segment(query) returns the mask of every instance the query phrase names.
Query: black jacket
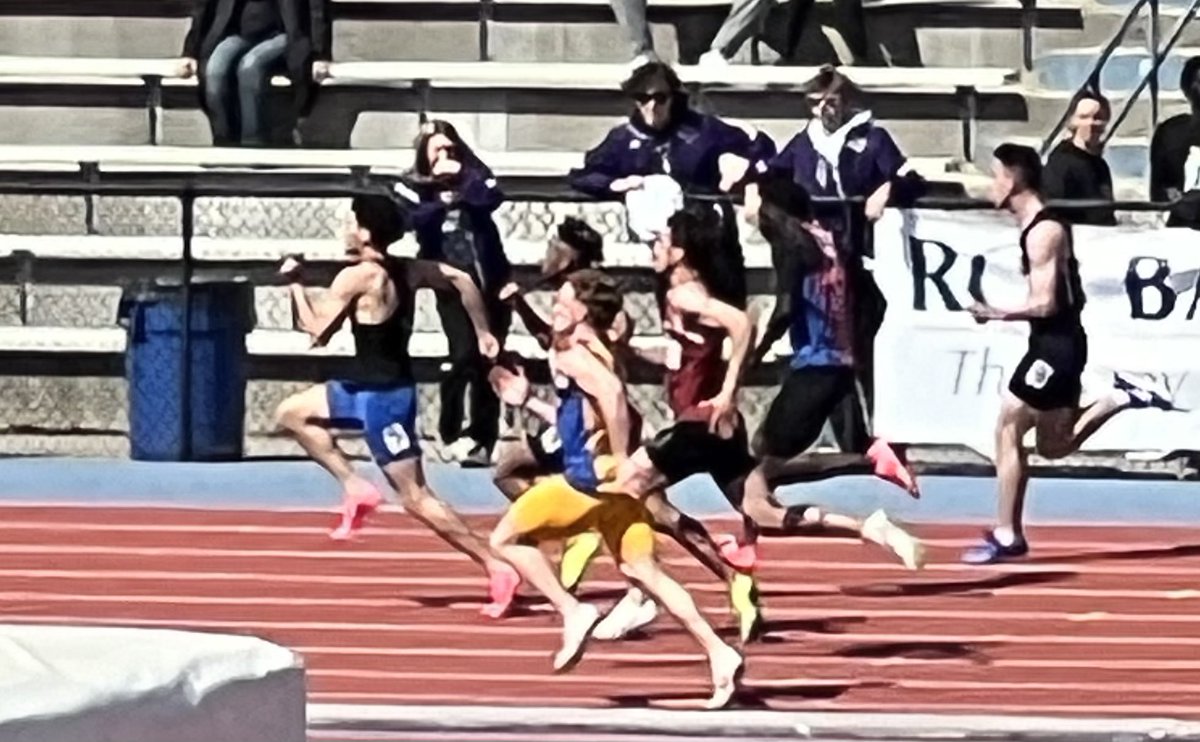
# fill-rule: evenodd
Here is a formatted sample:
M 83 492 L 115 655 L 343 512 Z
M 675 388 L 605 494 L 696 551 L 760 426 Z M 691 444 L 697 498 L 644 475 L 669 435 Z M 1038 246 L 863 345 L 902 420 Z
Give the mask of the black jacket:
M 277 0 L 278 12 L 288 38 L 288 49 L 286 57 L 287 74 L 293 85 L 293 105 L 297 116 L 308 112 L 316 85 L 312 80 L 312 63 L 317 60 L 326 61 L 331 60 L 332 42 L 332 27 L 328 0 Z M 236 21 L 237 0 L 194 0 L 191 15 L 192 23 L 184 43 L 183 56 L 197 60 L 202 99 L 205 82 L 204 71 L 208 60 L 218 44 L 230 35 Z

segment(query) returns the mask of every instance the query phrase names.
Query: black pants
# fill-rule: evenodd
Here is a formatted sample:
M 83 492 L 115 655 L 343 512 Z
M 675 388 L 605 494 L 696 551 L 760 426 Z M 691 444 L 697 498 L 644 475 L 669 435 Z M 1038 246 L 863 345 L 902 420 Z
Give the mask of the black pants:
M 439 434 L 444 443 L 449 444 L 465 434 L 481 444 L 490 452 L 498 439 L 500 403 L 487 380 L 488 367 L 478 350 L 478 342 L 474 328 L 457 292 L 438 291 L 436 295 L 436 305 L 449 346 L 448 362 L 451 366 L 440 383 L 440 401 Z M 502 346 L 510 323 L 511 313 L 507 306 L 490 296 L 485 296 L 485 300 L 490 328 Z M 464 431 L 464 396 L 470 392 L 470 427 Z

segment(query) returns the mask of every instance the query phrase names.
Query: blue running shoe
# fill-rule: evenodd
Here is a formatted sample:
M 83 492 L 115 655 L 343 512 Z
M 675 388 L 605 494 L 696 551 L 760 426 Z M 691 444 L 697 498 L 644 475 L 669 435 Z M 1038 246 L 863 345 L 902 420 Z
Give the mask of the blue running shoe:
M 996 538 L 993 531 L 989 530 L 984 535 L 984 541 L 979 545 L 972 547 L 963 553 L 961 559 L 963 563 L 974 565 L 985 565 L 1003 562 L 1021 558 L 1027 555 L 1029 550 L 1028 545 L 1023 537 L 1018 537 L 1011 546 L 1006 546 L 1000 543 Z
M 1139 409 L 1154 408 L 1166 411 L 1183 411 L 1172 403 L 1169 390 L 1163 385 L 1148 377 L 1135 381 L 1129 377 L 1118 372 L 1114 372 L 1114 385 L 1117 389 L 1128 393 L 1131 400 L 1131 407 Z

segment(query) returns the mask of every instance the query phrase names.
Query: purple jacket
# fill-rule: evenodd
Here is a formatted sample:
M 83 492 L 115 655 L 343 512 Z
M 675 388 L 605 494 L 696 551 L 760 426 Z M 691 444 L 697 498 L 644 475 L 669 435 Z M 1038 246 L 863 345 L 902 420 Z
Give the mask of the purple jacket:
M 748 132 L 716 117 L 686 109 L 677 121 L 664 131 L 654 131 L 645 126 L 636 114 L 628 121 L 612 129 L 601 143 L 586 154 L 583 167 L 570 171 L 569 182 L 576 190 L 600 198 L 614 197 L 609 185 L 615 180 L 633 175 L 669 174 L 678 181 L 686 193 L 717 193 L 721 179 L 718 167 L 718 156 L 729 153 L 744 157 L 752 163 L 772 158 L 776 151 L 775 143 L 760 131 L 753 139 Z
M 488 167 L 477 159 L 465 158 L 458 189 L 458 206 L 470 216 L 483 281 L 493 289 L 498 289 L 509 277 L 511 266 L 504 251 L 502 238 L 491 214 L 504 202 L 504 196 Z M 443 225 L 447 215 L 447 205 L 440 200 L 437 189 L 427 186 L 417 189 L 421 200 L 411 211 L 412 224 L 419 247 L 418 258 L 442 261 Z
M 868 197 L 887 182 L 893 183 L 892 203 L 908 203 L 924 193 L 924 183 L 918 178 L 901 178 L 900 171 L 907 162 L 889 132 L 869 121 L 851 130 L 840 153 L 838 165 L 842 195 Z M 805 128 L 790 140 L 777 156 L 758 165 L 759 173 L 768 170 L 785 172 L 814 197 L 839 197 L 838 185 L 829 169 L 819 156 Z M 851 244 L 860 245 L 865 224 L 863 218 L 854 219 L 847 225 L 844 207 L 817 205 L 815 209 L 819 221 L 845 247 L 844 237 L 850 232 Z

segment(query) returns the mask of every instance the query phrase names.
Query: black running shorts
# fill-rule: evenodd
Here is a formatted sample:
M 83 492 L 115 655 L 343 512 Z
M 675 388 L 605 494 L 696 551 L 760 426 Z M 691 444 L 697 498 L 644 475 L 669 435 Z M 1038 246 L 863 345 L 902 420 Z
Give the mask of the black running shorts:
M 739 423 L 731 438 L 723 438 L 709 431 L 707 421 L 681 421 L 661 431 L 646 446 L 647 453 L 654 466 L 673 484 L 695 474 L 709 473 L 720 488 L 749 473 L 756 465 L 750 453 L 744 421 L 739 417 Z
M 790 459 L 805 452 L 817 441 L 827 419 L 843 399 L 857 395 L 856 378 L 852 367 L 806 367 L 792 370 L 784 381 L 765 418 L 760 435 L 760 447 L 763 455 L 777 458 Z
M 1018 364 L 1009 382 L 1009 390 L 1020 400 L 1034 409 L 1041 411 L 1078 407 L 1082 389 L 1081 378 L 1087 359 L 1088 352 L 1086 335 L 1081 332 L 1069 334 L 1030 335 L 1028 351 Z

